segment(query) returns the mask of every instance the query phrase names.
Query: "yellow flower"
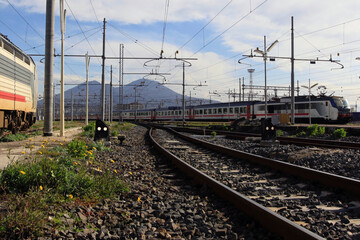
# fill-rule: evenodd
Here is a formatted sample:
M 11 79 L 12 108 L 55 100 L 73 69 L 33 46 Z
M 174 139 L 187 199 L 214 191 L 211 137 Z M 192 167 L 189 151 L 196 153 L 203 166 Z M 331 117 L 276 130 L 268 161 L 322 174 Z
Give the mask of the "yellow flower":
M 96 147 L 93 147 L 94 150 L 96 150 Z
M 74 150 L 75 153 L 79 151 L 75 150 Z
M 44 140 L 45 143 L 49 142 L 47 141 L 49 140 Z
M 61 146 L 63 146 L 63 143 L 60 143 Z
M 73 196 L 74 195 L 70 194 L 68 195 L 71 200 L 73 197 Z
M 117 173 L 117 171 L 118 170 L 114 169 L 114 172 Z
M 113 163 L 115 163 L 115 161 L 111 159 L 110 161 Z
M 92 165 L 93 164 L 92 161 L 88 161 L 90 162 L 88 163 Z
M 78 163 L 76 162 L 73 163 L 76 165 L 78 165 Z
M 43 145 L 40 146 L 43 148 L 45 148 L 45 146 Z
M 54 158 L 50 158 L 48 159 L 52 161 L 53 159 Z
M 22 154 L 25 154 L 25 151 L 22 151 Z
M 85 153 L 82 154 L 86 157 L 88 155 Z
M 41 187 L 40 185 L 39 188 L 42 192 L 43 188 L 42 185 Z
M 26 173 L 24 171 L 20 171 L 21 174 L 25 175 Z
M 55 139 L 51 139 L 52 142 L 55 142 Z
M 137 202 L 140 202 L 141 198 L 142 197 L 138 197 Z
M 133 173 L 131 172 L 128 173 L 131 175 L 133 175 Z
M 27 140 L 31 141 L 34 139 L 30 138 Z
M 100 171 L 100 168 L 98 166 L 97 171 Z
M 91 152 L 87 152 L 91 155 L 94 153 Z
M 42 154 L 42 152 L 40 151 L 37 153 Z

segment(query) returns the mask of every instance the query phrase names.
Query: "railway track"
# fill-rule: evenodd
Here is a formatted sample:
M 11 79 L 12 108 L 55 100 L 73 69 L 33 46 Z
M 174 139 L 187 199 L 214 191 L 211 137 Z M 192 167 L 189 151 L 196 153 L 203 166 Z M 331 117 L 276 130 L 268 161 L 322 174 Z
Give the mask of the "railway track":
M 312 146 L 328 148 L 334 148 L 351 149 L 360 150 L 360 143 L 354 142 L 350 142 L 331 140 L 319 139 L 315 139 L 292 137 L 277 137 L 276 139 L 282 144 L 292 144 L 302 146 Z M 220 134 L 232 139 L 244 140 L 248 137 L 261 137 L 261 134 L 249 133 L 236 132 L 222 131 L 214 131 L 218 134 Z M 210 135 L 213 130 L 205 130 L 185 128 L 173 128 L 174 130 L 179 131 L 191 133 L 202 134 L 206 134 Z
M 162 130 L 157 130 L 152 138 L 157 140 L 156 146 L 180 168 L 200 183 L 211 187 L 217 194 L 226 199 L 242 211 L 255 218 L 267 228 L 285 238 L 294 239 L 345 238 L 360 237 L 360 204 L 356 198 L 343 193 L 347 191 L 355 195 L 360 193 L 360 182 L 356 180 L 308 169 L 253 155 L 213 145 L 218 153 L 194 145 Z M 314 184 L 310 181 L 301 179 L 299 181 L 299 176 L 331 185 L 333 187 L 325 187 Z M 181 136 L 203 146 L 210 145 L 203 141 L 191 139 L 186 135 Z M 259 166 L 266 161 L 267 167 Z M 279 172 L 279 170 L 288 173 L 285 175 Z M 334 187 L 340 189 L 339 194 Z

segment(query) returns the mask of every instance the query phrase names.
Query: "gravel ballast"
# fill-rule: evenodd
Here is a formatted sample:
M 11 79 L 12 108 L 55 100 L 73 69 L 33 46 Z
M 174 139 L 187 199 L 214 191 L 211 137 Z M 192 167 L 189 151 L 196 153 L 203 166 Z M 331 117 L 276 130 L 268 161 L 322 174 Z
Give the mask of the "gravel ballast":
M 166 163 L 166 159 L 156 156 L 147 143 L 145 137 L 146 129 L 138 126 L 129 131 L 122 133 L 127 138 L 122 145 L 115 141 L 111 147 L 111 151 L 103 152 L 97 156 L 97 161 L 102 161 L 108 163 L 110 168 L 114 168 L 130 186 L 130 192 L 121 196 L 117 200 L 107 201 L 89 206 L 83 206 L 75 205 L 67 207 L 69 214 L 64 214 L 61 221 L 67 226 L 66 230 L 52 230 L 51 217 L 49 217 L 50 223 L 44 238 L 59 239 L 273 239 L 277 237 L 270 233 L 244 214 L 240 213 L 227 203 L 220 200 L 203 186 L 191 186 L 191 180 L 186 178 Z

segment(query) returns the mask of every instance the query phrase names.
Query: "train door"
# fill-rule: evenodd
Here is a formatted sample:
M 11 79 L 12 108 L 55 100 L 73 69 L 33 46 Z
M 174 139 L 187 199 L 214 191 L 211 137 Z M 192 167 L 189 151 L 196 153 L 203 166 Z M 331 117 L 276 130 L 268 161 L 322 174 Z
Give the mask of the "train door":
M 194 120 L 195 118 L 195 110 L 193 109 L 189 109 L 189 120 Z
M 250 121 L 251 117 L 251 105 L 247 105 L 246 110 L 247 115 L 247 119 L 249 119 Z
M 156 119 L 156 110 L 152 110 L 154 111 L 150 111 L 151 115 L 151 121 L 157 120 Z

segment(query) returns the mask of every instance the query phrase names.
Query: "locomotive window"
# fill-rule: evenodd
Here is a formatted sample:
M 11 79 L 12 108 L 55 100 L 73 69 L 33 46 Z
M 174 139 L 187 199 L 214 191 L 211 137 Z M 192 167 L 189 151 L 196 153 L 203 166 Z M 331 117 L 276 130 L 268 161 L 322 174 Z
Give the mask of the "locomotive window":
M 23 54 L 20 52 L 16 50 L 15 51 L 15 56 L 21 60 L 23 60 Z
M 223 113 L 227 113 L 227 108 L 223 108 Z
M 9 53 L 13 54 L 13 49 L 11 45 L 9 43 L 5 42 L 4 43 L 4 49 L 8 51 Z
M 233 113 L 233 108 L 229 108 L 229 113 Z
M 30 65 L 30 61 L 29 57 L 25 56 L 24 57 L 25 64 L 26 62 L 29 66 Z
M 239 108 L 237 107 L 235 107 L 235 113 L 239 114 L 237 113 L 239 113 Z
M 0 38 L 0 47 L 2 47 L 2 40 Z
M 219 114 L 222 113 L 222 109 L 220 108 L 218 108 L 218 112 Z

